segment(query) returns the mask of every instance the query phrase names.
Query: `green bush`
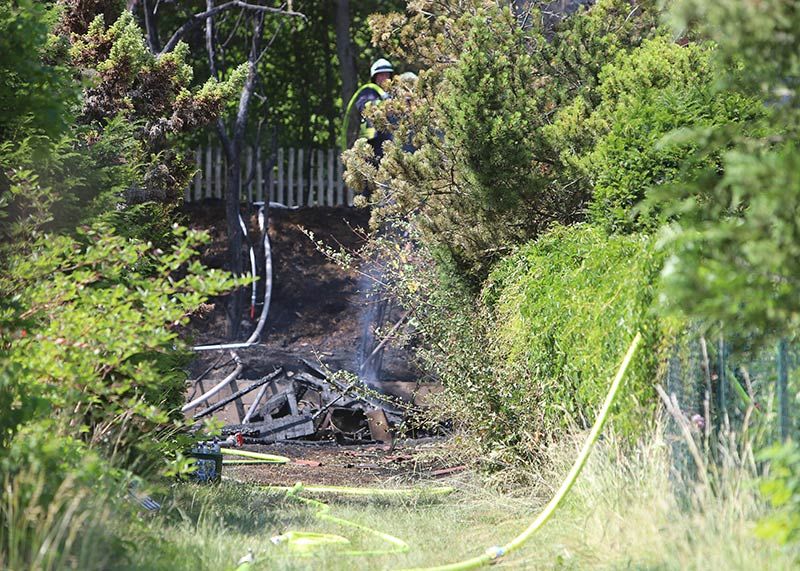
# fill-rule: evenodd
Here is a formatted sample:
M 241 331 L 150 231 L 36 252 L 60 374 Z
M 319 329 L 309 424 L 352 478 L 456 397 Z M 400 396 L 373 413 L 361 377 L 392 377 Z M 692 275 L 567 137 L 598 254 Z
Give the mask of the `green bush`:
M 795 333 L 800 322 L 800 270 L 798 238 L 800 231 L 800 148 L 796 143 L 800 129 L 800 93 L 797 89 L 800 38 L 791 32 L 800 22 L 800 14 L 794 5 L 773 1 L 758 7 L 740 0 L 707 3 L 688 0 L 680 3 L 685 16 L 695 14 L 700 29 L 717 42 L 716 56 L 721 63 L 719 81 L 763 102 L 765 111 L 758 120 L 745 123 L 740 129 L 692 129 L 682 135 L 704 153 L 720 153 L 719 168 L 708 168 L 699 176 L 675 188 L 654 193 L 652 198 L 677 218 L 663 233 L 663 241 L 672 254 L 664 269 L 664 295 L 671 307 L 705 323 L 721 323 L 760 338 Z M 693 24 L 691 17 L 684 25 Z
M 490 276 L 482 296 L 491 325 L 488 335 L 495 376 L 492 383 L 481 389 L 493 397 L 497 436 L 515 445 L 538 446 L 544 441 L 556 438 L 573 425 L 588 427 L 609 388 L 609 382 L 637 331 L 644 335 L 644 343 L 629 371 L 621 398 L 615 410 L 615 427 L 632 436 L 651 416 L 660 349 L 667 329 L 652 313 L 653 285 L 661 266 L 660 258 L 654 252 L 653 241 L 645 236 L 606 236 L 602 230 L 588 225 L 578 225 L 567 228 L 557 228 L 500 263 Z
M 677 129 L 710 127 L 749 121 L 763 114 L 763 105 L 757 99 L 718 89 L 713 44 L 690 43 L 681 46 L 664 34 L 644 42 L 633 51 L 621 53 L 601 70 L 597 91 L 600 102 L 589 115 L 588 106 L 580 97 L 559 113 L 548 132 L 555 145 L 560 148 L 563 160 L 587 177 L 592 188 L 592 198 L 588 208 L 591 221 L 613 232 L 652 231 L 660 221 L 657 209 L 642 213 L 636 208 L 651 188 L 696 176 L 700 169 L 717 164 L 719 157 L 715 152 L 692 160 L 697 150 L 697 143 L 691 140 L 662 144 L 665 137 Z
M 769 470 L 760 483 L 760 491 L 773 510 L 759 522 L 756 532 L 759 536 L 777 541 L 782 544 L 796 542 L 800 537 L 800 477 L 800 450 L 796 444 L 790 441 L 782 444 L 776 444 L 760 452 L 758 460 L 769 462 Z
M 375 222 L 412 213 L 427 242 L 448 253 L 444 257 L 477 290 L 494 264 L 517 246 L 546 231 L 552 224 L 569 224 L 583 219 L 589 192 L 586 181 L 565 168 L 564 157 L 547 132 L 557 111 L 580 95 L 592 109 L 597 98 L 598 75 L 602 67 L 653 34 L 656 12 L 651 1 L 638 2 L 634 11 L 627 0 L 600 0 L 589 9 L 577 11 L 553 29 L 535 9 L 522 27 L 510 7 L 478 0 L 448 0 L 424 6 L 413 3 L 405 16 L 397 14 L 371 20 L 376 38 L 407 61 L 418 62 L 423 71 L 408 97 L 398 95 L 378 108 L 375 114 L 391 115 L 396 125 L 396 141 L 412 138 L 417 152 L 410 153 L 400 145 L 388 144 L 378 170 L 359 146 L 345 154 L 347 183 L 353 188 L 370 189 Z

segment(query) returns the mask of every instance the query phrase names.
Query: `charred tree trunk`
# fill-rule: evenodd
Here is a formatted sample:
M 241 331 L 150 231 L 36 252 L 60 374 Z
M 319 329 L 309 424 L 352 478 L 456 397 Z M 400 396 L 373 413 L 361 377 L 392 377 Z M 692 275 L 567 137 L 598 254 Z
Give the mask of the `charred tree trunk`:
M 349 0 L 335 0 L 336 10 L 334 19 L 335 23 L 336 43 L 342 82 L 342 115 L 349 101 L 357 88 L 357 71 L 354 48 L 352 44 L 350 28 L 351 24 L 350 4 Z M 359 121 L 350 121 L 350 127 L 347 134 L 347 145 L 350 146 L 356 140 L 359 130 Z
M 156 55 L 171 52 L 188 31 L 205 25 L 205 38 L 210 74 L 219 81 L 214 18 L 228 10 L 238 9 L 248 14 L 253 24 L 253 33 L 247 62 L 248 73 L 240 94 L 236 117 L 230 129 L 222 118 L 217 121 L 217 132 L 227 160 L 225 199 L 226 223 L 228 234 L 228 265 L 231 272 L 237 275 L 243 274 L 243 235 L 239 224 L 242 154 L 251 102 L 257 83 L 257 65 L 269 45 L 262 49 L 262 40 L 265 14 L 306 18 L 302 13 L 292 11 L 291 1 L 288 2 L 288 9 L 237 0 L 228 0 L 216 6 L 214 0 L 206 0 L 206 10 L 192 15 L 167 39 L 162 48 L 158 30 L 156 8 L 158 4 L 157 0 L 129 0 L 127 6 L 130 11 L 141 5 L 149 49 Z M 244 292 L 240 289 L 231 294 L 227 309 L 227 335 L 232 338 L 238 336 L 244 305 Z
M 236 275 L 242 275 L 244 269 L 242 248 L 243 244 L 243 235 L 239 224 L 241 191 L 242 153 L 251 101 L 254 93 L 257 77 L 257 65 L 261 52 L 264 17 L 263 13 L 253 14 L 253 36 L 247 62 L 248 69 L 246 79 L 241 91 L 236 115 L 232 129 L 228 129 L 221 118 L 217 124 L 217 131 L 225 153 L 227 162 L 225 196 L 224 195 L 228 240 L 228 269 Z M 238 336 L 244 308 L 244 291 L 240 288 L 230 294 L 226 308 L 227 326 L 227 336 L 232 339 Z M 219 77 L 216 62 L 214 19 L 209 17 L 206 21 L 206 45 L 211 73 L 215 77 Z M 213 0 L 207 0 L 207 10 L 213 9 Z

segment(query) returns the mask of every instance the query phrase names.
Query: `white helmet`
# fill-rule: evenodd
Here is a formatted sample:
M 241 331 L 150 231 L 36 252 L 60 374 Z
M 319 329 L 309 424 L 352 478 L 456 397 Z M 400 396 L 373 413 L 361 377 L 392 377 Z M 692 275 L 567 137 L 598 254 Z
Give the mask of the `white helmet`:
M 373 63 L 370 69 L 370 77 L 373 78 L 376 74 L 384 72 L 393 73 L 394 69 L 391 63 L 387 59 L 380 58 Z

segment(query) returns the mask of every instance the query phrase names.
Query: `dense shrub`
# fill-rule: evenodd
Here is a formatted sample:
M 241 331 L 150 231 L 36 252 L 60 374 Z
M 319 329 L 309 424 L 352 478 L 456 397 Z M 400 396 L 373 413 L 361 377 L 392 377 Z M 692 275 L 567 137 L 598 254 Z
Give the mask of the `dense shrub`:
M 446 390 L 441 399 L 439 412 L 450 418 L 488 455 L 482 456 L 489 464 L 537 460 L 548 445 L 574 430 L 589 426 L 608 390 L 610 380 L 637 331 L 643 332 L 644 342 L 630 369 L 614 413 L 614 424 L 620 433 L 633 437 L 652 420 L 655 401 L 653 387 L 658 378 L 662 352 L 679 323 L 667 323 L 653 312 L 655 285 L 662 259 L 655 251 L 654 241 L 646 235 L 610 236 L 597 227 L 584 224 L 558 228 L 524 246 L 495 266 L 477 302 L 458 275 L 437 264 L 434 256 L 420 254 L 413 268 L 399 271 L 398 295 L 414 308 L 414 331 L 421 336 L 419 353 L 426 368 L 444 383 Z
M 502 262 L 491 274 L 483 295 L 494 329 L 490 332 L 491 353 L 498 375 L 492 386 L 485 389 L 498 395 L 499 414 L 509 435 L 532 437 L 535 443 L 573 424 L 588 426 L 607 391 L 609 381 L 636 332 L 641 331 L 646 341 L 629 372 L 624 395 L 619 404 L 616 427 L 629 434 L 649 419 L 660 346 L 665 329 L 652 312 L 653 286 L 661 265 L 650 238 L 643 236 L 605 236 L 602 231 L 587 225 L 558 228 Z
M 721 82 L 765 103 L 763 116 L 736 129 L 693 129 L 682 136 L 693 141 L 703 153 L 720 152 L 720 168 L 710 168 L 687 183 L 653 196 L 678 219 L 663 232 L 664 242 L 674 252 L 665 267 L 665 296 L 672 308 L 711 323 L 733 324 L 753 335 L 794 334 L 800 322 L 798 244 L 800 229 L 799 173 L 800 151 L 796 143 L 800 121 L 800 94 L 797 89 L 799 40 L 793 31 L 800 23 L 800 16 L 794 4 L 772 1 L 760 7 L 740 0 L 707 3 L 690 0 L 679 3 L 681 23 L 711 37 L 718 44 L 716 55 Z
M 558 113 L 553 123 L 546 130 L 554 146 L 559 148 L 564 164 L 585 176 L 592 190 L 592 197 L 588 207 L 590 219 L 608 230 L 618 232 L 651 231 L 659 224 L 659 212 L 655 209 L 643 212 L 638 207 L 651 188 L 695 177 L 701 168 L 718 165 L 719 157 L 715 152 L 692 160 L 698 148 L 696 141 L 683 139 L 665 145 L 665 138 L 674 131 L 684 128 L 705 128 L 749 121 L 763 114 L 763 105 L 756 99 L 731 91 L 719 90 L 713 45 L 689 42 L 684 45 L 677 44 L 668 35 L 658 35 L 631 51 L 621 53 L 599 73 L 599 84 L 596 90 L 599 103 L 593 108 L 580 96 Z
M 580 94 L 591 108 L 597 99 L 598 75 L 602 66 L 641 43 L 642 39 L 653 34 L 654 11 L 650 2 L 637 2 L 633 11 L 628 0 L 601 0 L 589 10 L 581 10 L 550 29 L 535 8 L 523 27 L 510 9 L 479 0 L 413 3 L 407 14 L 373 18 L 374 37 L 384 48 L 425 69 L 410 94 L 398 95 L 375 114 L 393 117 L 398 141 L 413 141 L 416 152 L 408 154 L 401 145 L 388 144 L 379 169 L 369 162 L 367 147 L 359 146 L 346 155 L 348 185 L 355 188 L 370 188 L 375 222 L 412 213 L 427 242 L 431 243 L 476 290 L 494 263 L 516 246 L 546 231 L 553 223 L 570 224 L 582 219 L 589 190 L 584 178 L 565 168 L 563 159 L 546 130 L 556 112 Z

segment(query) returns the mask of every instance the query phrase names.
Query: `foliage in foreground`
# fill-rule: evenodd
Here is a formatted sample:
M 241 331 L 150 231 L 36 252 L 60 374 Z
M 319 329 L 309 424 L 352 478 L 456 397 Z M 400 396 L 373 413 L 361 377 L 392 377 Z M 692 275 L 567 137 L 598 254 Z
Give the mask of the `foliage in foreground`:
M 763 6 L 737 0 L 710 3 L 688 0 L 678 3 L 674 14 L 678 23 L 714 40 L 718 46 L 714 60 L 725 89 L 734 88 L 766 105 L 764 114 L 736 128 L 698 126 L 680 134 L 679 139 L 692 141 L 704 153 L 720 153 L 720 164 L 679 185 L 662 189 L 651 201 L 669 210 L 674 222 L 663 230 L 663 242 L 672 255 L 665 266 L 665 290 L 672 309 L 708 323 L 734 325 L 760 337 L 796 332 L 800 310 L 797 294 L 800 276 L 797 238 L 800 228 L 799 174 L 800 154 L 796 142 L 800 117 L 800 95 L 797 90 L 798 60 L 798 38 L 792 31 L 800 22 L 795 4 L 772 1 Z
M 0 36 L 5 47 L 18 40 L 31 51 L 4 50 L 2 67 L 9 79 L 0 90 L 3 117 L 0 121 L 0 442 L 0 483 L 3 487 L 0 529 L 0 568 L 85 568 L 82 557 L 105 569 L 104 556 L 122 557 L 130 546 L 93 526 L 93 510 L 104 510 L 93 498 L 118 497 L 132 471 L 149 475 L 185 470 L 178 433 L 185 428 L 177 407 L 183 398 L 186 352 L 177 332 L 200 303 L 231 288 L 236 282 L 229 275 L 204 269 L 195 258 L 204 236 L 172 226 L 174 190 L 183 186 L 187 169 L 177 173 L 166 164 L 177 156 L 162 149 L 177 131 L 212 119 L 229 85 L 210 83 L 196 91 L 189 90 L 190 72 L 182 49 L 157 60 L 143 51 L 143 35 L 128 14 L 107 29 L 100 17 L 89 28 L 89 39 L 74 35 L 58 37 L 49 33 L 59 14 L 67 21 L 73 10 L 93 8 L 65 3 L 61 12 L 46 3 L 0 2 Z M 132 189 L 146 189 L 146 198 L 162 198 L 164 202 L 135 205 Z M 85 552 L 98 537 L 97 561 Z M 102 106 L 102 90 L 115 106 Z M 142 93 L 149 84 L 164 91 Z M 92 78 L 83 84 L 80 72 Z
M 306 569 L 310 566 L 343 571 L 362 567 L 395 569 L 439 565 L 478 555 L 487 547 L 511 540 L 537 515 L 557 487 L 575 457 L 578 441 L 570 438 L 548 451 L 549 472 L 537 475 L 534 486 L 503 491 L 491 482 L 462 474 L 447 483 L 456 486 L 456 493 L 433 502 L 420 499 L 391 500 L 327 498 L 333 514 L 399 537 L 411 544 L 411 552 L 399 556 L 356 558 L 333 551 L 302 557 L 268 541 L 270 537 L 290 529 L 339 534 L 351 540 L 356 548 L 385 547 L 369 535 L 313 518 L 315 509 L 251 486 L 229 483 L 213 488 L 186 486 L 151 492 L 164 506 L 160 512 L 129 519 L 124 503 L 111 502 L 112 509 L 101 509 L 93 503 L 78 504 L 61 528 L 74 529 L 79 522 L 92 531 L 72 542 L 72 559 L 64 556 L 41 568 L 107 568 L 183 570 L 234 568 L 236 561 L 252 548 L 256 569 Z M 606 433 L 564 504 L 555 513 L 551 520 L 520 550 L 506 558 L 508 564 L 537 569 L 564 568 L 575 569 L 620 568 L 685 570 L 726 569 L 748 571 L 752 569 L 794 569 L 799 552 L 753 536 L 753 526 L 767 513 L 742 450 L 720 441 L 728 453 L 728 468 L 714 479 L 714 491 L 670 473 L 672 443 L 659 433 L 647 432 L 635 447 L 621 446 L 612 434 Z M 104 547 L 137 546 L 148 548 L 108 552 Z M 66 493 L 58 504 L 69 506 Z

